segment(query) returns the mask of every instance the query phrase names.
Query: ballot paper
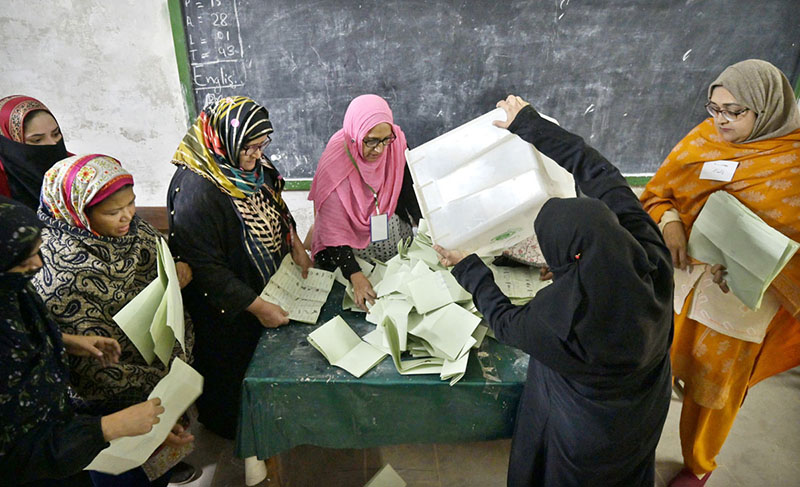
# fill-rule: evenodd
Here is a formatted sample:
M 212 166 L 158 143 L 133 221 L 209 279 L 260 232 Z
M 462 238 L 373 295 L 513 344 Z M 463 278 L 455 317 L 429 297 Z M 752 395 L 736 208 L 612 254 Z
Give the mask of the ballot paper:
M 765 336 L 768 327 L 781 305 L 772 292 L 768 291 L 764 294 L 760 307 L 756 310 L 750 309 L 731 293 L 723 293 L 718 284 L 713 282 L 713 274 L 707 271 L 702 274 L 696 285 L 694 295 L 689 308 L 688 317 L 705 325 L 709 328 L 723 334 L 745 341 L 761 343 Z
M 175 264 L 166 241 L 159 239 L 157 243 L 157 277 L 115 315 L 113 319 L 126 334 L 148 364 L 151 364 L 156 356 L 166 365 L 169 363 L 176 339 L 185 352 L 185 333 L 184 312 L 179 282 Z
M 771 283 L 797 251 L 800 245 L 769 225 L 733 196 L 723 191 L 717 191 L 710 196 L 694 223 L 688 243 L 687 252 L 694 258 L 709 264 L 721 264 L 727 268 L 726 280 L 732 292 L 750 309 L 757 310 L 760 306 L 765 292 Z
M 159 417 L 159 423 L 155 424 L 150 432 L 143 435 L 119 438 L 111 441 L 110 446 L 101 451 L 85 469 L 117 475 L 142 465 L 165 440 L 178 419 L 201 394 L 203 387 L 203 377 L 179 358 L 175 358 L 168 374 L 159 381 L 148 398 L 159 398 L 165 410 Z
M 527 266 L 513 267 L 489 265 L 489 267 L 492 271 L 496 285 L 508 298 L 532 298 L 537 292 L 551 283 L 551 280 L 541 281 L 539 273 L 539 269 Z
M 403 375 L 432 374 L 440 374 L 441 372 L 444 359 L 436 357 L 430 357 L 418 358 L 407 360 L 401 360 L 401 354 L 397 329 L 391 318 L 386 317 L 380 325 L 388 341 L 392 359 L 398 372 Z
M 308 341 L 313 346 L 327 359 L 330 364 L 342 368 L 358 378 L 376 365 L 386 356 L 385 352 L 362 340 L 348 325 L 339 315 L 320 326 L 308 335 Z
M 425 316 L 419 324 L 409 332 L 425 340 L 430 344 L 443 352 L 448 360 L 456 360 L 465 343 L 471 336 L 481 319 L 465 310 L 457 304 L 451 303 Z
M 319 269 L 309 269 L 306 279 L 302 277 L 302 268 L 292 260 L 291 255 L 287 254 L 284 258 L 278 270 L 269 280 L 260 297 L 266 301 L 277 305 L 287 311 L 291 320 L 312 324 L 316 323 L 321 309 L 327 299 L 334 282 L 335 278 L 333 273 Z
M 390 464 L 387 464 L 377 472 L 367 483 L 364 487 L 406 487 L 407 484 L 391 466 Z

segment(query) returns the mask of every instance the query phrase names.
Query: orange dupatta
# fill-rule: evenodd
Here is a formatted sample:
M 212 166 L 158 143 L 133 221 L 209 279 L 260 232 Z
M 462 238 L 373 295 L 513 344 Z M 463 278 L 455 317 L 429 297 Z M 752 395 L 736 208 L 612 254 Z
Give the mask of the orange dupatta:
M 657 223 L 666 211 L 672 208 L 677 210 L 688 236 L 696 218 L 709 196 L 715 191 L 723 190 L 733 195 L 771 226 L 790 238 L 800 242 L 800 129 L 778 138 L 732 145 L 718 135 L 713 120 L 709 118 L 697 126 L 675 146 L 655 175 L 649 182 L 640 198 L 646 210 Z M 765 378 L 800 364 L 800 323 L 796 320 L 800 312 L 800 255 L 796 255 L 771 284 L 784 309 L 779 312 L 770 324 L 766 338 L 762 344 L 753 344 L 761 349 L 752 351 L 755 364 L 747 379 L 750 386 Z M 740 162 L 731 182 L 698 179 L 705 161 L 726 160 Z M 684 345 L 679 335 L 684 322 L 702 326 L 686 317 L 688 306 L 684 306 L 683 312 L 676 316 L 676 334 L 673 346 L 673 358 Z M 680 368 L 673 359 L 677 376 Z M 739 340 L 721 335 L 722 339 Z M 693 351 L 683 350 L 692 356 Z

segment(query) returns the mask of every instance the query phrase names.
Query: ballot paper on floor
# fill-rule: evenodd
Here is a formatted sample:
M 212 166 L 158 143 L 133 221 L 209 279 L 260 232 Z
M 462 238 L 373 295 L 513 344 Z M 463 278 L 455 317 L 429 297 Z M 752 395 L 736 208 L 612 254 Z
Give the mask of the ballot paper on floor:
M 533 234 L 533 221 L 544 202 L 551 197 L 575 197 L 574 181 L 569 173 L 528 143 L 506 130 L 492 125 L 494 120 L 505 120 L 505 111 L 496 109 L 407 152 L 406 156 L 423 216 L 430 230 L 432 241 L 447 249 L 459 249 L 484 255 L 498 253 Z
M 724 191 L 717 191 L 710 196 L 694 223 L 687 247 L 688 253 L 694 258 L 709 264 L 721 264 L 727 268 L 726 280 L 732 292 L 750 309 L 757 310 L 760 306 L 765 292 L 771 283 L 797 251 L 800 245 L 770 226 L 732 195 Z
M 406 487 L 407 484 L 391 466 L 390 464 L 387 464 L 377 472 L 367 483 L 364 487 Z
M 174 261 L 166 241 L 159 239 L 157 243 L 157 277 L 116 314 L 113 318 L 141 354 L 147 363 L 151 364 L 156 356 L 166 365 L 169 363 L 176 339 L 185 352 L 185 332 L 184 313 L 179 281 Z
M 288 253 L 284 258 L 277 272 L 270 279 L 261 294 L 261 298 L 282 308 L 289 313 L 289 319 L 297 321 L 312 324 L 316 323 L 321 309 L 327 299 L 334 282 L 335 278 L 333 273 L 319 269 L 309 269 L 306 279 L 302 277 L 302 268 L 293 261 Z
M 179 418 L 200 395 L 203 388 L 203 377 L 179 358 L 174 358 L 169 373 L 156 384 L 148 399 L 159 398 L 165 410 L 159 417 L 159 423 L 155 424 L 150 432 L 143 435 L 119 438 L 111 441 L 110 446 L 101 451 L 85 469 L 117 475 L 142 465 L 164 441 Z
M 386 356 L 385 352 L 362 340 L 339 315 L 333 318 L 313 331 L 308 336 L 309 343 L 313 346 L 328 360 L 330 364 L 342 368 L 358 378 L 376 365 Z

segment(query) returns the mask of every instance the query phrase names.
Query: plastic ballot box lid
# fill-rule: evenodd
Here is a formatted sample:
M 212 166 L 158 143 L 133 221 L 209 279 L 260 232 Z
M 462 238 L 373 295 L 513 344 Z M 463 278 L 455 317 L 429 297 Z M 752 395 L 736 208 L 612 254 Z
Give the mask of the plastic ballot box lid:
M 484 255 L 496 254 L 534 234 L 534 220 L 545 201 L 552 197 L 575 197 L 574 179 L 569 173 L 534 147 L 508 131 L 492 125 L 493 120 L 506 120 L 505 112 L 498 108 L 456 128 L 414 149 L 406 151 L 406 156 L 423 216 L 426 220 L 434 242 L 448 249 L 459 249 Z

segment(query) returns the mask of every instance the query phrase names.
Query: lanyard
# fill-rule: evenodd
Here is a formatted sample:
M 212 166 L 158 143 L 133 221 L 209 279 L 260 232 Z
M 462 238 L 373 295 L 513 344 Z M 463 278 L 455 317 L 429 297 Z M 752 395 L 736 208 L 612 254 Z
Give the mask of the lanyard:
M 352 155 L 346 142 L 345 143 L 345 148 L 350 159 L 355 168 L 362 180 L 362 181 L 369 189 L 373 194 L 377 214 L 380 214 L 378 203 L 378 196 L 376 191 L 366 182 L 361 173 L 356 161 Z

